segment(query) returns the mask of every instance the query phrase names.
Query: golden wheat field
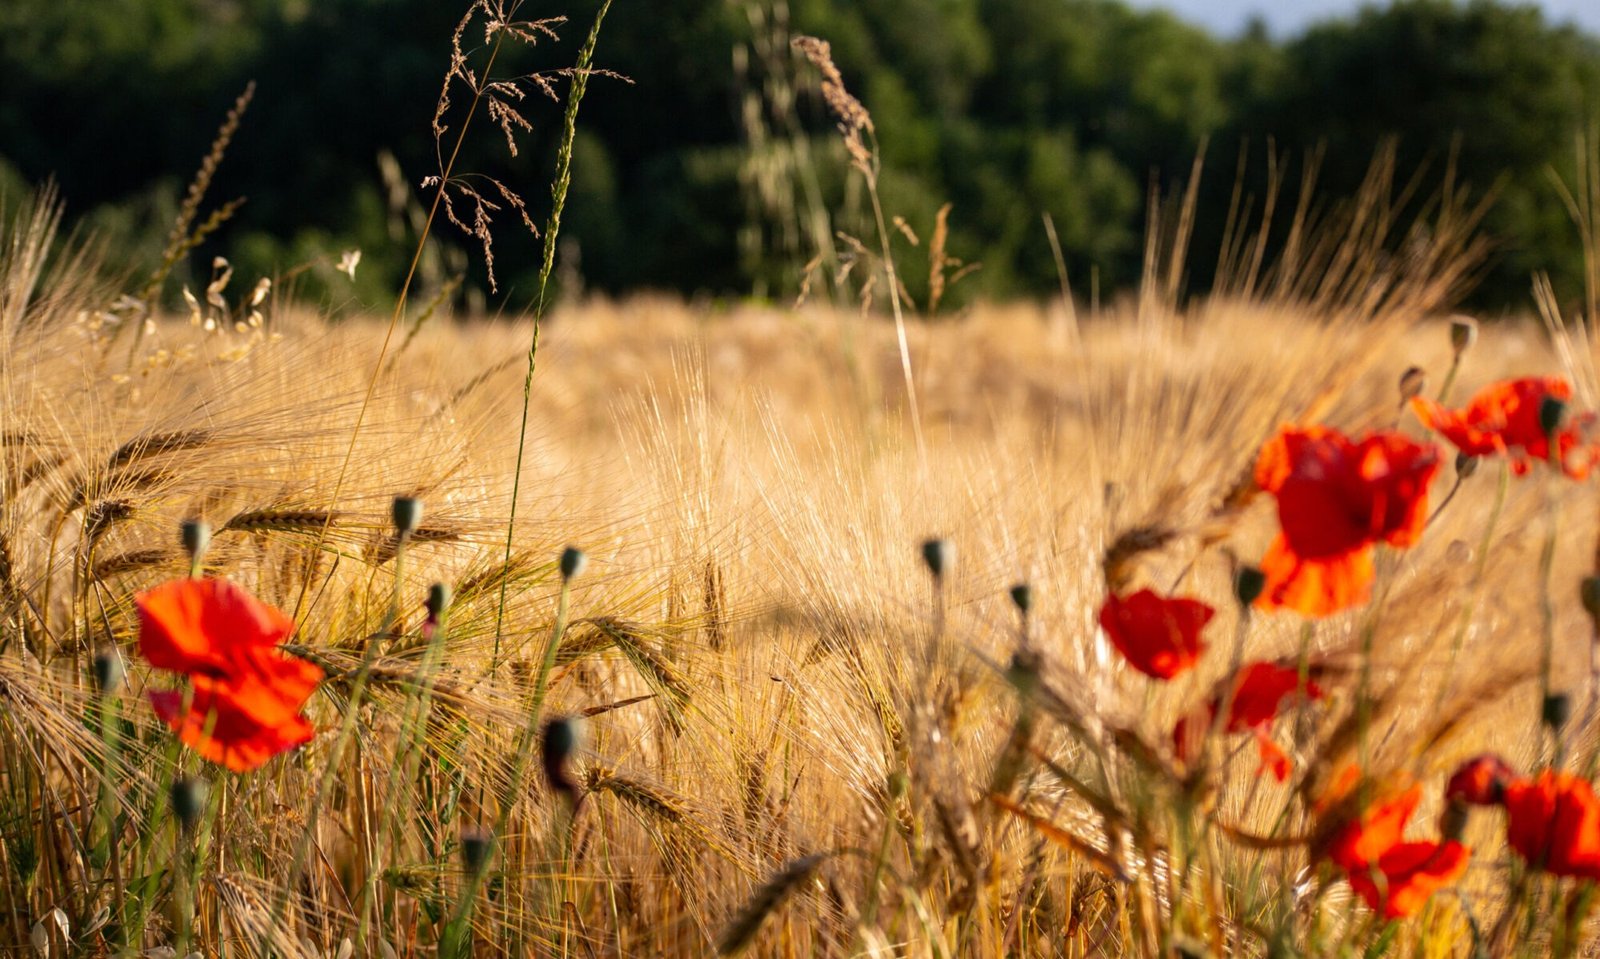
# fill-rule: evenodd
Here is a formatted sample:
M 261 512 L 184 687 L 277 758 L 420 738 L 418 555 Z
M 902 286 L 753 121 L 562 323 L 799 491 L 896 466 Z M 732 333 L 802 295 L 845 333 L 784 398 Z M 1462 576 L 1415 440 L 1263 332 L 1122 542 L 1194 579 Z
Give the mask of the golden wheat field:
M 215 304 L 137 327 L 116 323 L 44 206 L 7 229 L 0 293 L 4 473 L 0 520 L 0 944 L 13 955 L 620 956 L 1590 955 L 1598 817 L 1574 798 L 1543 807 L 1542 849 L 1508 848 L 1502 812 L 1446 797 L 1446 778 L 1487 750 L 1517 769 L 1594 773 L 1599 675 L 1585 583 L 1596 573 L 1596 487 L 1541 464 L 1517 476 L 1501 456 L 1438 466 L 1423 535 L 1378 548 L 1371 596 L 1327 617 L 1263 611 L 1235 599 L 1280 523 L 1256 468 L 1259 450 L 1286 423 L 1425 439 L 1406 396 L 1447 394 L 1453 404 L 1509 376 L 1565 377 L 1574 425 L 1596 405 L 1595 343 L 1575 324 L 1504 321 L 1472 337 L 1438 313 L 1438 267 L 1368 296 L 1215 298 L 1176 311 L 1153 292 L 1097 313 L 996 305 L 907 329 L 920 421 L 910 420 L 896 327 L 886 319 L 818 307 L 693 308 L 669 301 L 568 303 L 546 318 L 521 434 L 529 322 L 442 318 L 396 336 L 385 318 L 326 323 L 315 310 L 270 298 L 236 327 Z M 279 742 L 256 761 L 208 761 L 202 744 L 232 735 L 220 704 L 176 725 L 157 710 L 216 693 L 217 674 L 156 668 L 150 596 L 225 579 L 293 621 L 274 663 L 316 667 L 303 697 L 305 742 Z M 1141 587 L 1210 605 L 1203 656 L 1166 682 L 1131 669 L 1102 626 L 1107 596 Z M 1262 722 L 1222 723 L 1244 661 L 1288 663 L 1290 684 Z M 1173 724 L 1216 694 L 1202 755 L 1186 752 Z M 1489 791 L 1514 815 L 1521 778 Z M 1357 869 L 1336 850 L 1376 845 Z

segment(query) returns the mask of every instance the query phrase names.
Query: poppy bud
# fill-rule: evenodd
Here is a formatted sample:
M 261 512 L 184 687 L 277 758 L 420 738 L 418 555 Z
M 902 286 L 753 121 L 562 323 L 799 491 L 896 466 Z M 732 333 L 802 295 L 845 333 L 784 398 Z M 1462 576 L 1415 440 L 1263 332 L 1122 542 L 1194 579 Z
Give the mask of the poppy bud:
M 1467 805 L 1499 805 L 1503 800 L 1506 785 L 1515 778 L 1515 773 L 1503 759 L 1493 754 L 1482 754 L 1464 762 L 1452 773 L 1445 788 L 1445 796 L 1452 804 Z
M 116 649 L 98 651 L 93 660 L 93 673 L 97 689 L 104 696 L 114 695 L 121 686 L 125 673 L 121 658 Z
M 1462 539 L 1455 539 L 1448 544 L 1445 555 L 1447 563 L 1457 566 L 1464 566 L 1472 561 L 1474 554 L 1474 548 Z
M 923 542 L 921 550 L 923 560 L 932 575 L 937 579 L 942 577 L 953 562 L 953 546 L 948 540 L 935 538 Z
M 406 537 L 415 532 L 420 525 L 423 513 L 423 506 L 421 500 L 411 497 L 396 496 L 392 504 L 392 521 L 397 534 L 402 537 Z
M 1455 354 L 1458 358 L 1468 350 L 1475 343 L 1478 333 L 1478 325 L 1476 321 L 1469 317 L 1459 315 L 1452 318 L 1450 322 L 1450 342 Z
M 1550 394 L 1546 394 L 1541 399 L 1538 413 L 1540 428 L 1547 436 L 1553 435 L 1559 431 L 1566 412 L 1566 401 Z
M 1580 596 L 1583 607 L 1594 621 L 1600 627 L 1600 576 L 1592 575 L 1583 579 L 1580 584 Z
M 575 805 L 579 797 L 578 788 L 570 773 L 570 761 L 580 746 L 582 734 L 580 722 L 574 718 L 564 717 L 554 717 L 545 724 L 541 738 L 541 757 L 547 781 L 553 790 L 564 795 Z
M 470 875 L 478 875 L 486 868 L 492 849 L 492 834 L 483 830 L 472 830 L 462 833 L 460 852 L 464 866 Z
M 438 622 L 451 600 L 451 591 L 448 585 L 441 583 L 436 583 L 431 586 L 425 603 L 425 607 L 430 621 Z
M 1422 393 L 1426 385 L 1426 373 L 1421 367 L 1411 366 L 1400 376 L 1398 387 L 1402 403 L 1406 402 Z
M 1552 731 L 1558 733 L 1567 722 L 1571 713 L 1571 702 L 1570 697 L 1563 693 L 1552 693 L 1545 696 L 1542 706 L 1541 719 Z
M 1242 607 L 1250 607 L 1264 590 L 1266 583 L 1266 577 L 1262 570 L 1254 566 L 1246 565 L 1240 567 L 1236 572 L 1234 578 L 1234 595 Z
M 203 557 L 209 545 L 211 535 L 209 527 L 204 521 L 197 519 L 190 519 L 182 522 L 180 526 L 180 542 L 183 548 L 190 558 L 191 563 L 198 564 Z
M 1479 457 L 1463 453 L 1458 453 L 1455 460 L 1455 469 L 1458 477 L 1463 480 L 1471 477 L 1477 471 L 1480 461 Z
M 204 779 L 192 777 L 181 777 L 174 780 L 170 787 L 169 798 L 171 809 L 186 835 L 191 833 L 204 811 L 209 791 L 208 783 Z
M 564 580 L 570 580 L 582 574 L 587 564 L 587 557 L 585 553 L 574 547 L 569 546 L 562 551 L 559 564 L 560 574 Z
M 1020 613 L 1025 616 L 1031 611 L 1032 599 L 1031 587 L 1025 583 L 1019 583 L 1011 587 L 1009 593 L 1012 601 Z

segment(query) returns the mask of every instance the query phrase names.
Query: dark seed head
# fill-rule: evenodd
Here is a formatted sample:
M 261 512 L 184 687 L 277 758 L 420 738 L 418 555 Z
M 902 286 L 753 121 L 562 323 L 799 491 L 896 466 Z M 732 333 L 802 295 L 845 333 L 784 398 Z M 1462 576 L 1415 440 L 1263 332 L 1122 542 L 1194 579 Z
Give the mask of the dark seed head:
M 434 583 L 430 588 L 426 601 L 425 606 L 429 619 L 436 622 L 440 619 L 451 600 L 451 591 L 449 586 L 443 583 Z
M 121 686 L 125 673 L 121 657 L 115 648 L 102 650 L 95 655 L 93 662 L 93 672 L 96 686 L 102 696 L 110 696 L 115 694 Z
M 1567 405 L 1566 401 L 1551 395 L 1546 395 L 1541 400 L 1539 410 L 1539 421 L 1541 429 L 1547 436 L 1553 435 L 1559 431 L 1566 412 Z
M 199 563 L 203 557 L 210 543 L 211 533 L 209 526 L 203 521 L 198 519 L 187 519 L 180 524 L 180 542 L 192 563 Z
M 1565 726 L 1571 715 L 1571 698 L 1563 693 L 1552 693 L 1545 696 L 1541 712 L 1541 718 L 1545 725 L 1554 732 L 1558 732 Z
M 921 550 L 924 563 L 935 578 L 942 578 L 952 565 L 954 557 L 953 545 L 946 539 L 934 538 L 925 541 L 922 545 Z
M 585 553 L 575 547 L 569 546 L 562 551 L 559 566 L 561 576 L 565 580 L 570 580 L 582 574 L 587 564 L 587 557 Z
M 541 739 L 541 757 L 547 781 L 553 790 L 567 797 L 575 805 L 579 797 L 579 789 L 572 775 L 571 762 L 581 745 L 582 731 L 578 719 L 568 717 L 555 717 L 548 721 L 543 728 Z
M 204 811 L 209 793 L 208 783 L 203 779 L 195 777 L 181 777 L 174 780 L 170 788 L 169 797 L 172 811 L 186 835 L 192 833 Z
M 1031 587 L 1025 583 L 1018 583 L 1010 588 L 1010 596 L 1018 611 L 1025 615 L 1031 611 L 1033 597 Z
M 1478 469 L 1480 462 L 1479 457 L 1463 453 L 1458 453 L 1455 460 L 1455 469 L 1458 476 L 1462 479 L 1470 478 Z
M 411 497 L 398 496 L 393 499 L 391 517 L 397 534 L 403 537 L 408 536 L 416 531 L 420 525 L 423 514 L 423 505 L 421 500 Z
M 492 850 L 492 834 L 484 830 L 469 830 L 462 835 L 460 850 L 463 864 L 470 875 L 479 875 L 487 866 Z
M 1600 576 L 1591 575 L 1583 579 L 1580 584 L 1580 598 L 1584 608 L 1600 629 Z
M 1405 371 L 1400 378 L 1398 385 L 1400 395 L 1402 402 L 1408 401 L 1422 393 L 1426 385 L 1426 372 L 1420 367 L 1412 366 Z
M 1462 316 L 1457 316 L 1451 319 L 1450 330 L 1450 340 L 1452 348 L 1457 357 L 1461 356 L 1475 343 L 1478 333 L 1478 323 L 1470 317 Z
M 1234 581 L 1234 592 L 1236 598 L 1242 607 L 1250 607 L 1264 590 L 1266 583 L 1266 578 L 1262 570 L 1254 566 L 1246 565 L 1240 567 L 1235 574 Z

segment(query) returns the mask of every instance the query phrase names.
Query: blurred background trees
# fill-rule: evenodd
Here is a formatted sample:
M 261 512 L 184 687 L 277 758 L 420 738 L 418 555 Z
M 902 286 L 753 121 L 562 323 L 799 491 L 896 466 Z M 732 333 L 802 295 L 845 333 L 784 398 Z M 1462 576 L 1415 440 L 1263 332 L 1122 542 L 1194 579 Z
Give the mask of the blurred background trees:
M 657 288 L 691 294 L 793 296 L 808 262 L 827 272 L 849 253 L 837 231 L 873 242 L 862 196 L 815 91 L 815 76 L 788 48 L 792 34 L 821 35 L 876 122 L 885 207 L 909 227 L 895 239 L 912 298 L 926 298 L 928 246 L 939 207 L 950 202 L 948 254 L 983 267 L 959 285 L 959 296 L 1049 295 L 1059 278 L 1041 215 L 1051 217 L 1076 291 L 1126 289 L 1139 275 L 1152 197 L 1179 194 L 1203 149 L 1196 238 L 1183 288 L 1194 293 L 1210 287 L 1230 207 L 1269 192 L 1269 155 L 1293 184 L 1313 165 L 1320 194 L 1351 194 L 1391 137 L 1402 181 L 1416 175 L 1412 213 L 1447 182 L 1498 198 L 1484 225 L 1498 245 L 1473 303 L 1482 309 L 1526 308 L 1531 275 L 1547 271 L 1563 297 L 1581 290 L 1581 250 L 1555 181 L 1572 182 L 1600 106 L 1600 39 L 1546 21 L 1536 9 L 1496 3 L 1402 0 L 1277 41 L 1258 28 L 1232 39 L 1112 0 L 655 0 L 616 5 L 602 31 L 598 61 L 633 81 L 597 80 L 584 106 L 561 254 L 563 282 L 611 293 Z M 110 268 L 139 273 L 156 259 L 184 188 L 231 101 L 251 78 L 258 91 L 211 194 L 249 201 L 194 258 L 227 255 L 244 275 L 294 271 L 301 289 L 335 306 L 379 306 L 398 286 L 419 215 L 417 183 L 437 166 L 429 125 L 459 5 L 430 0 L 10 0 L 0 7 L 0 193 L 56 181 L 74 219 L 102 236 Z M 542 207 L 560 105 L 528 104 L 535 137 L 514 160 L 488 125 L 471 139 L 465 167 L 501 176 Z M 570 63 L 598 4 L 572 0 L 535 14 L 565 13 L 571 22 L 516 70 L 556 70 Z M 536 242 L 504 230 L 495 253 L 509 308 L 532 296 Z M 446 252 L 431 262 L 434 283 L 465 269 L 468 292 L 483 284 L 447 229 Z M 340 250 L 364 251 L 356 288 L 333 282 Z

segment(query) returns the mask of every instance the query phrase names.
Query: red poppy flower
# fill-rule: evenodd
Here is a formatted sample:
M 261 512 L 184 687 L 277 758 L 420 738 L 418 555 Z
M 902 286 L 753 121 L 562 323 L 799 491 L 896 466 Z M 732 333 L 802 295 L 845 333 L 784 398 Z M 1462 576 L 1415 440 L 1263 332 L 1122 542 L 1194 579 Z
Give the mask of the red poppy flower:
M 1205 647 L 1200 637 L 1201 631 L 1214 615 L 1214 610 L 1206 604 L 1190 599 L 1167 599 L 1148 589 L 1143 589 L 1124 598 L 1113 593 L 1108 596 L 1099 614 L 1099 620 L 1111 642 L 1133 667 L 1154 678 L 1165 680 L 1172 678 L 1194 666 Z
M 1287 780 L 1291 767 L 1289 757 L 1270 736 L 1270 729 L 1284 699 L 1301 688 L 1298 669 L 1269 662 L 1255 662 L 1240 670 L 1227 721 L 1222 730 L 1226 735 L 1249 730 L 1255 736 L 1261 764 L 1259 771 L 1270 771 L 1279 782 Z M 1206 707 L 1181 718 L 1173 730 L 1174 751 L 1180 760 L 1188 763 L 1195 757 L 1205 735 L 1215 723 L 1220 700 L 1219 696 L 1213 698 Z M 1320 699 L 1324 692 L 1308 678 L 1304 693 L 1311 699 Z
M 1412 408 L 1424 425 L 1444 435 L 1461 452 L 1470 456 L 1507 455 L 1516 474 L 1525 476 L 1534 462 L 1548 462 L 1550 455 L 1549 438 L 1540 421 L 1540 409 L 1546 398 L 1568 401 L 1573 393 L 1569 382 L 1559 377 L 1530 377 L 1493 384 L 1480 391 L 1460 410 L 1450 410 L 1421 396 L 1412 398 Z M 1584 479 L 1600 454 L 1592 444 L 1583 449 L 1582 431 L 1594 416 L 1571 417 L 1556 434 L 1558 452 L 1563 471 L 1575 479 Z
M 275 647 L 293 632 L 292 620 L 239 587 L 223 580 L 191 579 L 171 582 L 136 596 L 141 621 L 140 648 L 154 666 L 188 674 L 191 685 L 188 712 L 184 711 L 185 692 L 176 690 L 150 693 L 155 713 L 204 757 L 241 772 L 256 768 L 275 755 L 310 740 L 313 729 L 300 711 L 324 675 L 316 665 L 281 653 Z
M 175 690 L 152 692 L 150 698 L 155 712 L 184 742 L 206 759 L 238 772 L 252 771 L 280 753 L 308 742 L 315 734 L 312 726 L 299 710 L 305 698 L 293 699 L 301 688 L 307 697 L 322 675 L 314 665 L 285 657 L 282 662 L 296 664 L 266 678 L 249 672 L 242 679 L 222 680 L 200 675 L 194 677 L 189 711 L 183 714 L 184 692 Z
M 1501 757 L 1491 754 L 1483 754 L 1464 762 L 1450 777 L 1445 790 L 1446 798 L 1467 805 L 1496 805 L 1503 801 L 1506 787 L 1515 777 L 1513 770 Z
M 1465 872 L 1470 851 L 1457 841 L 1404 841 L 1403 833 L 1421 798 L 1420 787 L 1414 786 L 1368 807 L 1358 820 L 1348 823 L 1334 833 L 1325 850 L 1330 861 L 1346 871 L 1350 888 L 1373 908 L 1389 919 L 1411 916 L 1421 908 L 1433 892 L 1454 882 Z
M 1507 842 L 1529 864 L 1557 876 L 1569 876 L 1600 880 L 1600 803 L 1590 782 L 1572 774 L 1547 770 L 1532 779 L 1518 779 L 1505 786 L 1504 803 L 1507 813 Z
M 221 676 L 230 672 L 243 650 L 271 649 L 285 641 L 294 630 L 294 622 L 279 610 L 256 599 L 248 591 L 230 581 L 218 579 L 183 579 L 171 581 L 134 597 L 140 619 L 140 649 L 147 660 L 157 668 L 200 675 Z
M 1254 471 L 1257 485 L 1277 498 L 1281 531 L 1260 563 L 1268 581 L 1256 604 L 1269 609 L 1288 608 L 1310 616 L 1326 616 L 1366 601 L 1374 575 L 1371 547 L 1379 542 L 1402 548 L 1416 544 L 1427 519 L 1427 490 L 1440 465 L 1436 449 L 1395 432 L 1378 432 L 1355 441 L 1328 427 L 1312 427 L 1304 429 L 1285 428 L 1262 448 Z

